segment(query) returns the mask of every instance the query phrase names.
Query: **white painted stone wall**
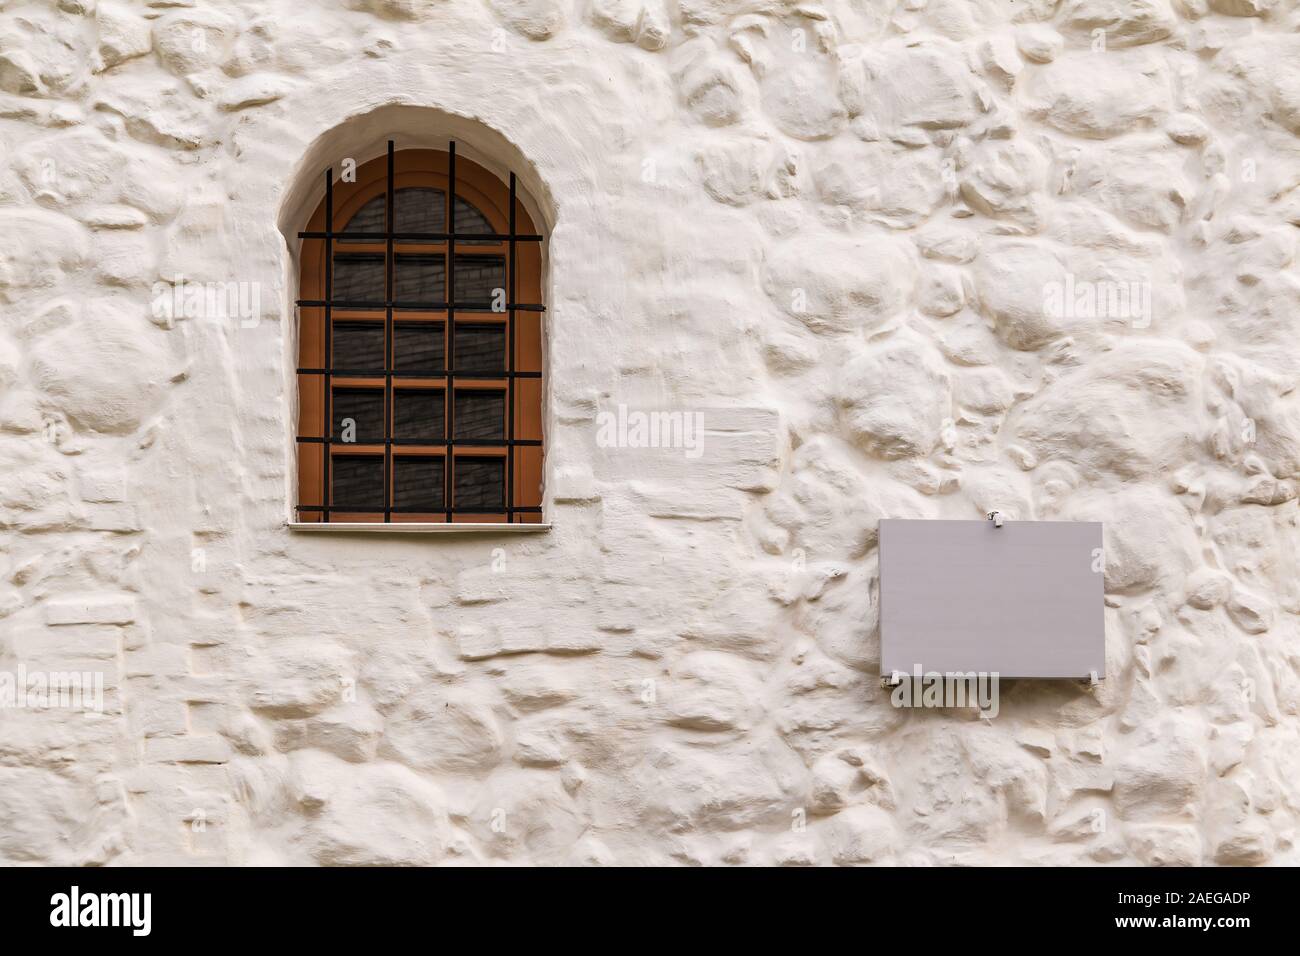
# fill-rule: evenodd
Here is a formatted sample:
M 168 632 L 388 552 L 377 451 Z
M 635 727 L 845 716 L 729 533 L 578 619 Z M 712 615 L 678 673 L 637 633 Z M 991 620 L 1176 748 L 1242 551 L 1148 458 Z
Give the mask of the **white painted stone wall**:
M 11 863 L 1198 863 L 1294 863 L 1300 780 L 1296 481 L 1300 470 L 1300 278 L 1294 261 L 1300 212 L 1300 15 L 1290 0 L 348 0 L 9 0 L 0 19 L 0 670 L 104 672 L 104 713 L 0 709 L 0 862 Z M 549 232 L 547 535 L 489 537 L 312 535 L 287 530 L 293 476 L 294 246 L 325 166 L 378 154 L 391 133 L 402 147 L 459 141 L 468 154 L 519 172 Z M 1010 516 L 1106 521 L 1108 678 L 1099 689 L 1043 681 L 1004 686 L 999 716 L 894 709 L 878 683 L 875 537 L 880 516 L 975 518 L 995 507 Z M 620 406 L 703 413 L 705 450 L 601 448 L 597 416 Z M 256 317 L 158 316 L 151 299 L 178 278 L 258 289 Z M 1151 306 L 1134 314 L 1043 307 L 1049 290 L 1116 289 L 1132 281 Z

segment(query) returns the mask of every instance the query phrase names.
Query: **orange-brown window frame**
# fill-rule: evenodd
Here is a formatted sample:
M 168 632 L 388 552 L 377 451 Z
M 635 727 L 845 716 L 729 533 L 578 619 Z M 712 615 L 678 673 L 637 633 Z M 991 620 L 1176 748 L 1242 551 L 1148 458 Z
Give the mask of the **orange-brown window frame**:
M 297 459 L 298 463 L 297 519 L 301 522 L 541 523 L 543 458 L 542 239 L 519 196 L 513 172 L 507 185 L 482 166 L 456 154 L 454 141 L 447 151 L 424 149 L 396 150 L 390 140 L 387 154 L 356 167 L 354 181 L 335 181 L 333 169 L 326 171 L 326 195 L 302 233 L 300 263 Z M 384 388 L 384 444 L 347 443 L 331 434 L 333 388 Z M 386 280 L 386 301 L 356 307 L 332 298 L 332 257 L 351 252 L 375 252 L 383 242 Z M 331 343 L 335 322 L 383 322 L 385 359 L 381 375 L 335 375 Z M 383 457 L 385 491 L 382 510 L 341 510 L 334 500 L 331 462 L 342 456 Z M 394 394 L 397 389 L 441 389 L 443 396 L 443 441 L 409 443 L 393 438 Z M 441 456 L 443 465 L 443 507 L 435 511 L 413 511 L 394 507 L 395 458 Z M 503 324 L 507 364 L 502 375 L 456 376 L 455 346 L 457 325 Z M 401 323 L 442 323 L 444 375 L 407 375 L 394 370 L 394 329 Z M 455 261 L 474 256 L 504 257 L 507 284 L 500 312 L 456 301 Z M 394 257 L 403 254 L 442 255 L 445 303 L 394 303 Z M 456 508 L 456 462 L 478 457 L 504 458 L 505 492 L 501 508 Z M 476 390 L 504 391 L 506 398 L 502 441 L 455 438 L 456 394 Z M 394 192 L 411 186 L 441 189 L 444 197 L 444 233 L 399 234 L 394 232 Z M 342 232 L 357 211 L 377 196 L 386 196 L 385 233 L 380 237 L 360 238 Z M 478 208 L 493 229 L 491 235 L 457 233 L 454 215 L 457 197 Z

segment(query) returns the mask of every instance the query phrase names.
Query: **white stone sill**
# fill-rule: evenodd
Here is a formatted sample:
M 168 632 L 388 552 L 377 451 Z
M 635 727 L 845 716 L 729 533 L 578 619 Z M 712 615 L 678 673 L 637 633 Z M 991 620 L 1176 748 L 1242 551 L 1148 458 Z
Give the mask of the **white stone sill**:
M 465 523 L 369 522 L 291 522 L 285 523 L 290 531 L 342 534 L 354 533 L 451 534 L 471 534 L 481 536 L 495 534 L 523 534 L 548 532 L 552 527 L 550 523 L 515 524 L 497 523 Z

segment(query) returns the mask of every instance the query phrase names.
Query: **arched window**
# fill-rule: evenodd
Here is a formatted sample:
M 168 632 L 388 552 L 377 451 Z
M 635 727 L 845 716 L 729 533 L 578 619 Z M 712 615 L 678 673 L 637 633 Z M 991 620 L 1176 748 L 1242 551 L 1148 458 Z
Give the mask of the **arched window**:
M 390 141 L 386 155 L 356 167 L 354 181 L 326 172 L 326 195 L 301 236 L 299 311 L 298 522 L 540 523 L 543 442 L 541 238 L 517 193 L 514 173 L 507 184 L 481 166 L 450 150 L 396 149 Z

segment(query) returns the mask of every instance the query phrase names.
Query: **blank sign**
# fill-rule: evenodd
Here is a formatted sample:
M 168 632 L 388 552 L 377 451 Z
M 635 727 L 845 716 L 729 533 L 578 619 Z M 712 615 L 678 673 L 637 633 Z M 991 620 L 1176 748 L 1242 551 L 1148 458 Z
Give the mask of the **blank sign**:
M 923 672 L 992 672 L 1007 678 L 1104 678 L 1104 626 L 1101 522 L 1005 521 L 1000 529 L 990 521 L 883 519 L 880 523 L 880 616 L 882 647 L 881 672 L 911 674 L 918 665 Z

